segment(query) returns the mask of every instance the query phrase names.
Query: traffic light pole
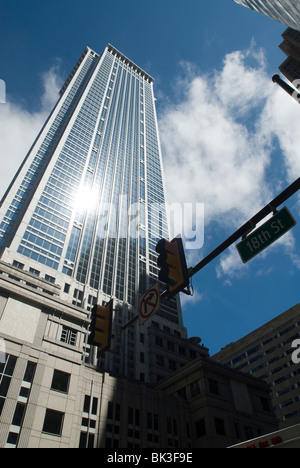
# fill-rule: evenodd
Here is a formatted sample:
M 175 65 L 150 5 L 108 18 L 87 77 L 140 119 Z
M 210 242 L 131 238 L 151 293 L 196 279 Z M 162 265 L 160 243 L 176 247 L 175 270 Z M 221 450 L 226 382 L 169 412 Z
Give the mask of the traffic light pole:
M 188 269 L 188 273 L 189 279 L 233 244 L 241 238 L 245 238 L 256 226 L 261 221 L 272 212 L 275 214 L 278 207 L 293 195 L 300 189 L 300 177 L 289 186 L 254 216 L 228 238 L 207 256 L 196 265 L 193 267 Z M 122 331 L 135 322 L 139 318 L 139 314 L 135 314 L 129 321 L 119 328 L 119 331 Z M 161 300 L 168 297 L 168 289 L 159 295 Z M 182 292 L 189 294 L 186 290 Z
M 300 189 L 300 177 L 295 181 L 275 198 L 247 222 L 206 257 L 201 261 L 194 267 L 187 270 L 190 278 L 219 255 L 228 248 L 239 239 L 244 237 L 252 231 L 260 221 L 262 221 L 266 216 L 272 212 L 275 213 L 277 208 Z
M 300 94 L 293 88 L 280 78 L 279 75 L 275 75 L 272 77 L 272 81 L 275 83 L 276 83 L 287 93 L 297 102 L 300 103 Z

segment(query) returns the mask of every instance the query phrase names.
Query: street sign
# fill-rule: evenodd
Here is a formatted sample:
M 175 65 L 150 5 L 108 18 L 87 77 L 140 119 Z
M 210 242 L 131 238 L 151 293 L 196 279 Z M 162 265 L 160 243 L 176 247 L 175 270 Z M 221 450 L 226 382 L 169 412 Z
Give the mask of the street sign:
M 160 298 L 159 283 L 158 283 L 145 292 L 141 297 L 139 301 L 139 324 L 141 325 L 160 309 Z
M 251 233 L 236 246 L 236 247 L 243 262 L 246 263 L 278 239 L 296 225 L 296 221 L 286 207 L 284 207 L 264 224 Z

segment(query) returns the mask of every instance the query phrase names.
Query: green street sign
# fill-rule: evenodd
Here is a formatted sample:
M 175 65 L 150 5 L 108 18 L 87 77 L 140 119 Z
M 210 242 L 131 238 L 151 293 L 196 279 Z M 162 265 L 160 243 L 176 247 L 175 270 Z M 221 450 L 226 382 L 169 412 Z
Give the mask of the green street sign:
M 243 262 L 246 263 L 278 239 L 296 225 L 296 221 L 286 207 L 284 207 L 264 224 L 251 233 L 244 239 L 236 245 L 236 247 Z

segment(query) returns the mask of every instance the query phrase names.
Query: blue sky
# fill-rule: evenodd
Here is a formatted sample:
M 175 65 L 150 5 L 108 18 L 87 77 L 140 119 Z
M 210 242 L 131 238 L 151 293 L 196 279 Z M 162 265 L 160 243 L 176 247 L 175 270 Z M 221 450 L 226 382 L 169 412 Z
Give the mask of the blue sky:
M 170 0 L 112 0 L 108 1 L 49 0 L 0 0 L 0 78 L 6 82 L 6 103 L 0 106 L 1 171 L 0 190 L 2 195 L 57 98 L 57 92 L 87 44 L 100 54 L 108 41 L 155 78 L 154 87 L 165 170 L 168 202 L 204 203 L 204 243 L 202 248 L 187 251 L 188 266 L 193 266 L 216 247 L 300 175 L 299 106 L 270 80 L 286 57 L 278 48 L 285 26 L 237 4 L 230 0 L 186 1 Z M 238 257 L 234 246 L 193 277 L 194 297 L 183 297 L 183 317 L 189 336 L 200 336 L 212 355 L 227 344 L 240 338 L 299 302 L 300 234 L 298 224 L 290 233 L 245 266 Z M 300 213 L 299 196 L 294 196 L 286 204 L 298 222 Z

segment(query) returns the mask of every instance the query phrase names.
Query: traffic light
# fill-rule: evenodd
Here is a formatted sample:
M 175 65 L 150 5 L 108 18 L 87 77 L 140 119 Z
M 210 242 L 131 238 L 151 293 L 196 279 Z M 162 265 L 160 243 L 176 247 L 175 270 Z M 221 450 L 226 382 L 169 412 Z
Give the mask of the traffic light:
M 157 264 L 160 268 L 159 276 L 159 280 L 167 285 L 168 297 L 172 297 L 189 285 L 189 279 L 183 245 L 181 237 L 176 237 L 170 242 L 165 239 L 161 239 L 156 246 L 156 252 L 160 254 L 157 260 Z
M 113 303 L 113 299 L 105 306 L 95 305 L 92 310 L 91 313 L 90 335 L 89 336 L 88 343 L 98 347 L 98 354 L 105 351 L 110 348 L 111 341 L 112 321 Z

